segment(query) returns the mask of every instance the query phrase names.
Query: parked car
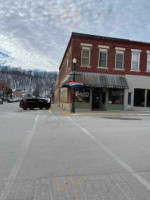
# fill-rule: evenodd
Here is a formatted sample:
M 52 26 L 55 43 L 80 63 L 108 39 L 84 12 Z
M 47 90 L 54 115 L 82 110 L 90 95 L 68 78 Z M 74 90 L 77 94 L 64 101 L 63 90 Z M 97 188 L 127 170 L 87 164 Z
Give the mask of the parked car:
M 14 102 L 13 99 L 8 99 L 7 102 L 9 103 L 13 103 Z
M 3 100 L 1 98 L 0 100 L 0 104 L 3 104 Z
M 51 105 L 52 104 L 48 103 L 49 102 L 45 99 L 35 98 L 25 98 L 27 99 L 22 99 L 20 102 L 19 106 L 25 110 L 29 109 L 28 108 L 32 110 L 35 108 L 37 108 L 44 109 L 42 108 L 49 109 Z
M 13 102 L 19 102 L 19 98 L 15 97 L 17 98 L 13 98 Z

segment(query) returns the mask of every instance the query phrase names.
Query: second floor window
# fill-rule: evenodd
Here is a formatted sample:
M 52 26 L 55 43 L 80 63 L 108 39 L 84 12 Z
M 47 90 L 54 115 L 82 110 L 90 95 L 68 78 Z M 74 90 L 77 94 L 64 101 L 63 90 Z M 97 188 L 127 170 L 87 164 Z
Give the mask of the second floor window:
M 105 67 L 103 68 L 107 67 L 107 49 L 100 49 L 99 52 L 99 67 Z
M 140 55 L 140 51 L 132 51 L 132 57 L 131 70 L 135 71 L 139 71 Z
M 150 71 L 150 51 L 148 51 L 147 54 L 147 71 Z
M 116 51 L 116 59 L 115 68 L 118 69 L 123 69 L 124 59 L 124 51 Z
M 87 47 L 84 48 L 83 46 L 82 50 L 82 54 L 81 58 L 82 56 L 81 61 L 81 65 L 90 66 L 90 48 L 85 48 Z

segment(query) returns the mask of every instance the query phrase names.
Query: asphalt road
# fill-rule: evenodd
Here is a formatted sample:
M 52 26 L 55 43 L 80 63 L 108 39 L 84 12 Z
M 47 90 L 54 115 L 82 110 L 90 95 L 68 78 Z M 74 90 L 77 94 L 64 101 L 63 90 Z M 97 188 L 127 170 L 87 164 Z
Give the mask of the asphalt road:
M 117 114 L 112 117 L 104 117 L 101 115 L 88 116 L 84 115 L 67 115 L 62 113 L 53 106 L 51 111 L 43 110 L 31 110 L 24 111 L 18 107 L 18 103 L 13 103 L 9 104 L 5 103 L 4 105 L 0 105 L 0 200 L 93 200 L 150 200 L 150 115 L 142 116 L 138 115 L 130 117 L 118 117 Z

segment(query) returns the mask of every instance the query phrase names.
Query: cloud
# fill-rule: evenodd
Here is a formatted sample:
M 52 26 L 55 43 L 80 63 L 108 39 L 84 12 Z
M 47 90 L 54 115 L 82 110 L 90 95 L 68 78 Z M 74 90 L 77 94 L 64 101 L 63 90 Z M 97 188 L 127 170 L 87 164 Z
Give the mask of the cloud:
M 23 0 L 6 0 L 4 1 L 0 0 L 0 48 L 8 51 L 13 60 L 9 61 L 9 64 L 13 66 L 19 66 L 25 68 L 38 68 L 50 71 L 58 69 L 72 31 L 101 35 L 116 37 L 133 39 L 136 40 L 149 41 L 149 37 L 150 25 L 149 26 L 150 17 L 149 13 L 150 5 L 148 0 L 138 1 L 140 0 L 125 0 L 127 1 L 119 0 L 99 0 L 95 1 L 85 0 L 49 0 L 51 1 L 43 0 Z

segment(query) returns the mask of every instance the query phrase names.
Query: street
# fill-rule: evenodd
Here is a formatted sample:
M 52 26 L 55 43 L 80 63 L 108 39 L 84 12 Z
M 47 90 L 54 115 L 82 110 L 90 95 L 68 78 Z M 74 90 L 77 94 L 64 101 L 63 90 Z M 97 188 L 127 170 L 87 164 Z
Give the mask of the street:
M 5 103 L 0 106 L 0 200 L 93 200 L 150 200 L 150 113 L 139 115 L 138 114 L 121 117 L 103 116 L 102 114 L 88 115 L 85 114 L 81 115 L 70 115 L 57 109 L 54 104 L 50 110 L 29 110 L 25 111 L 19 108 L 19 103 Z

